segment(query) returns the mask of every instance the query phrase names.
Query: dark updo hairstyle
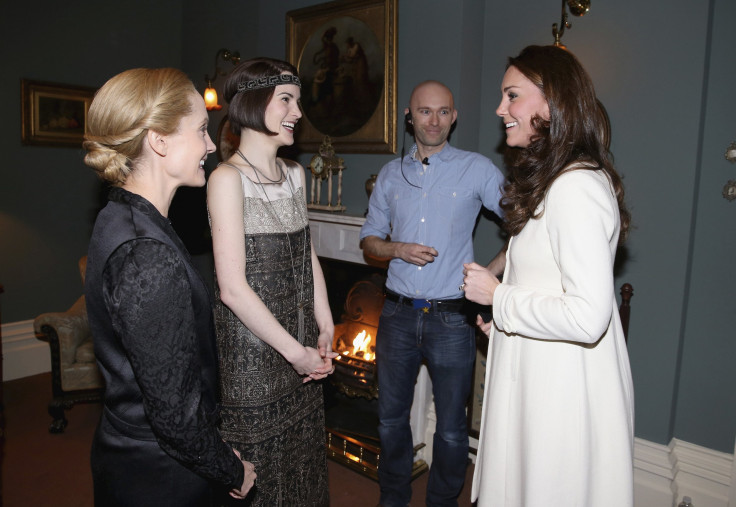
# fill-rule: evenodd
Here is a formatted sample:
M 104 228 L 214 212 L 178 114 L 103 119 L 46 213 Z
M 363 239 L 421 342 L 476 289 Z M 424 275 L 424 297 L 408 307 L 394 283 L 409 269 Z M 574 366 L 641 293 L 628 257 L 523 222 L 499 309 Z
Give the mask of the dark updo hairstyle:
M 288 62 L 264 57 L 248 59 L 242 62 L 228 75 L 224 87 L 224 98 L 229 104 L 228 116 L 231 130 L 236 135 L 241 135 L 241 130 L 245 128 L 273 136 L 279 133 L 270 131 L 265 124 L 265 111 L 274 94 L 275 87 L 262 88 L 238 92 L 238 84 L 258 79 L 281 75 L 287 73 L 297 76 L 297 69 Z
M 192 112 L 192 94 L 198 94 L 190 79 L 182 71 L 172 68 L 150 69 L 140 68 L 125 71 L 108 80 L 97 92 L 89 108 L 85 138 L 83 146 L 87 153 L 84 159 L 85 163 L 94 169 L 101 179 L 115 186 L 120 186 L 124 184 L 141 152 L 146 133 L 150 130 L 166 135 L 177 132 L 181 119 Z
M 594 164 L 591 168 L 605 171 L 611 182 L 618 202 L 621 224 L 620 243 L 626 238 L 630 223 L 630 215 L 625 205 L 623 184 L 613 165 L 613 158 L 609 150 L 610 140 L 610 126 L 605 108 L 596 97 L 592 81 L 575 56 L 563 49 L 553 46 L 528 46 L 516 58 L 509 58 L 509 67 L 513 66 L 540 89 L 548 105 L 550 118 L 546 120 L 538 116 L 532 117 L 532 125 L 535 131 L 527 148 L 511 148 L 508 154 L 509 175 L 501 204 L 505 212 L 506 229 L 512 235 L 518 234 L 530 218 L 538 218 L 544 210 L 535 214 L 552 183 L 575 162 L 586 162 Z

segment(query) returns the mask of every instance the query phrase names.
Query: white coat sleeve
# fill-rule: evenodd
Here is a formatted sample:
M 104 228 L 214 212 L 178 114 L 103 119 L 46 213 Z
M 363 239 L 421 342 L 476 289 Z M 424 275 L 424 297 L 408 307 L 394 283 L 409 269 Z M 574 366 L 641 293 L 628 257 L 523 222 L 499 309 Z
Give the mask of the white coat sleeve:
M 561 291 L 517 286 L 503 283 L 497 287 L 494 297 L 493 313 L 496 326 L 503 331 L 537 339 L 595 343 L 605 332 L 612 316 L 613 280 L 613 264 L 615 253 L 611 246 L 617 243 L 619 228 L 618 207 L 607 179 L 597 172 L 589 170 L 573 170 L 559 177 L 552 185 L 545 199 L 545 216 L 551 249 L 560 273 Z

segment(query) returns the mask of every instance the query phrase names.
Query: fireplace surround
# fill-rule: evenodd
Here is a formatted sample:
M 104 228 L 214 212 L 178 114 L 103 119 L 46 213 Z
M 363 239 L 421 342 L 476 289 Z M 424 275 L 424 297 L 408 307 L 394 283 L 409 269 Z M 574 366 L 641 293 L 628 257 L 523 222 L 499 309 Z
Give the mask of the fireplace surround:
M 335 338 L 350 341 L 354 335 L 364 329 L 374 338 L 383 301 L 381 289 L 386 265 L 367 264 L 359 245 L 359 233 L 365 218 L 356 216 L 310 211 L 309 215 L 312 240 L 316 252 L 322 264 L 328 286 L 336 276 L 343 282 L 345 278 L 352 278 L 347 291 L 338 287 L 337 294 L 330 302 L 336 324 Z M 328 426 L 327 452 L 328 456 L 372 478 L 377 479 L 376 471 L 380 461 L 377 434 L 377 387 L 369 381 L 375 369 L 367 361 L 352 359 L 344 361 L 336 361 L 336 381 L 330 385 L 345 383 L 340 381 L 340 377 L 349 379 L 347 390 L 340 387 L 334 388 L 343 391 L 339 394 L 348 396 L 341 399 L 352 405 L 347 409 L 355 412 L 356 418 L 371 427 L 356 430 L 357 435 L 368 437 L 361 438 L 340 429 L 330 428 L 331 408 L 326 406 Z M 430 379 L 426 366 L 422 366 L 417 379 L 410 418 L 415 454 L 414 477 L 426 471 L 431 464 L 432 438 L 436 424 Z M 352 375 L 355 366 L 366 371 L 363 380 Z M 376 303 L 369 298 L 376 296 L 380 298 L 378 308 L 373 307 Z M 353 390 L 361 385 L 363 389 Z

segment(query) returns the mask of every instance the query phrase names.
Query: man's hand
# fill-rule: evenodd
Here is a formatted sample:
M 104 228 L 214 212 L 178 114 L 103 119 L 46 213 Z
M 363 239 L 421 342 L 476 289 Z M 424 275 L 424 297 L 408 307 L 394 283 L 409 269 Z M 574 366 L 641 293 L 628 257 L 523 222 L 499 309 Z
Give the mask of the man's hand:
M 396 257 L 400 258 L 406 262 L 419 266 L 423 266 L 434 261 L 438 254 L 437 250 L 431 247 L 414 243 L 395 243 L 396 253 Z
M 407 262 L 415 265 L 422 266 L 434 261 L 434 258 L 438 256 L 437 250 L 431 247 L 414 243 L 393 242 L 382 239 L 375 236 L 368 236 L 361 242 L 361 247 L 368 256 L 381 260 L 399 258 Z

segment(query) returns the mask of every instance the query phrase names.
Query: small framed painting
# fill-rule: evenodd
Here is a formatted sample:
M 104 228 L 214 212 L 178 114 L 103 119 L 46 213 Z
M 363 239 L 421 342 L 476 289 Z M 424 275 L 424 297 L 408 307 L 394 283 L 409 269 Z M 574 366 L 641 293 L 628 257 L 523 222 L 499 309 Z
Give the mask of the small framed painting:
M 23 144 L 38 145 L 81 147 L 86 129 L 88 111 L 96 90 L 92 88 L 36 81 L 22 79 L 21 85 L 22 133 L 21 137 Z

